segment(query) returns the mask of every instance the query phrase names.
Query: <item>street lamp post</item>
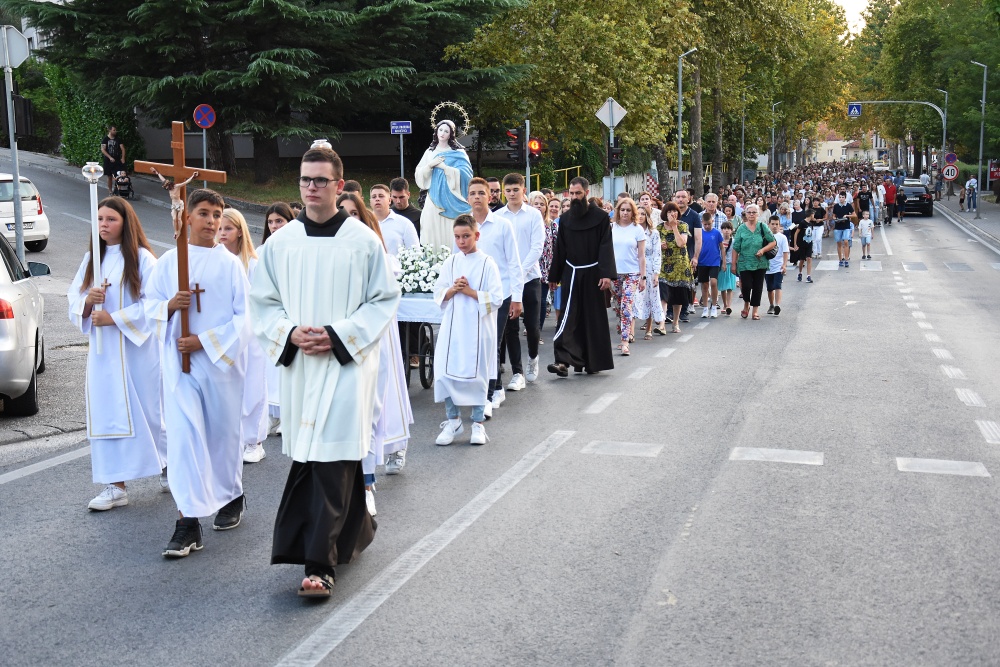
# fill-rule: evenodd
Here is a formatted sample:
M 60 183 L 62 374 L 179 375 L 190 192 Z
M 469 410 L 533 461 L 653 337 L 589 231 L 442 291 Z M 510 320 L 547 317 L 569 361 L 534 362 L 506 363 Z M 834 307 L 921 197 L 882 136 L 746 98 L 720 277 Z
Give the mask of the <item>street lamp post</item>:
M 780 101 L 772 104 L 772 120 L 771 143 L 771 156 L 770 170 L 773 174 L 775 170 L 775 113 L 775 108 L 784 102 Z
M 946 163 L 944 159 L 946 153 L 947 139 L 947 115 L 949 92 L 943 89 L 935 89 L 939 92 L 943 93 L 945 98 L 944 108 L 943 127 L 942 149 L 938 161 L 938 174 L 940 178 Z M 948 182 L 949 187 L 948 192 L 949 202 L 952 191 L 952 181 Z
M 682 134 L 683 82 L 682 78 L 683 72 L 683 58 L 697 51 L 697 46 L 678 56 L 678 72 L 677 76 L 678 88 L 678 120 L 677 133 L 678 155 L 677 178 L 676 190 L 680 190 L 683 186 L 682 179 Z
M 986 99 L 987 81 L 988 67 L 985 65 L 976 61 L 970 61 L 974 64 L 983 68 L 983 86 L 981 104 L 981 118 L 980 139 L 978 165 L 977 180 L 975 197 L 976 207 L 976 212 L 975 219 L 981 219 L 978 203 L 979 194 L 982 189 L 981 185 L 982 181 L 982 169 L 984 136 L 985 110 Z
M 744 179 L 745 159 L 745 89 L 742 95 L 742 109 L 741 132 L 741 145 L 739 171 L 738 183 L 742 183 Z
M 102 287 L 100 241 L 98 222 L 98 202 L 97 185 L 104 173 L 102 168 L 97 162 L 87 162 L 81 172 L 90 185 L 91 243 L 92 271 L 92 286 L 98 289 Z M 102 327 L 94 327 L 96 332 L 96 350 L 97 354 L 102 354 Z M 102 306 L 98 304 L 93 306 L 93 311 L 102 310 Z

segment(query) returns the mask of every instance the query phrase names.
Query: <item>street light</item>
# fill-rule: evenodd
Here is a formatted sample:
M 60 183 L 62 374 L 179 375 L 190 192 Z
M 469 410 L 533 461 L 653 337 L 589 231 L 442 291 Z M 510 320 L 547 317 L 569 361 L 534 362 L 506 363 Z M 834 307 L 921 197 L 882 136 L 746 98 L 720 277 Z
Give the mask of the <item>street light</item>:
M 84 177 L 90 185 L 90 206 L 92 233 L 91 238 L 92 243 L 91 252 L 93 272 L 92 277 L 92 286 L 99 289 L 103 282 L 101 275 L 101 265 L 100 240 L 97 216 L 98 212 L 98 202 L 97 185 L 104 173 L 103 167 L 95 162 L 87 162 L 81 171 Z M 96 350 L 98 354 L 102 353 L 102 327 L 93 327 L 96 331 Z M 92 311 L 103 310 L 100 304 L 95 304 Z
M 683 105 L 682 96 L 683 92 L 682 79 L 683 71 L 682 67 L 683 63 L 683 58 L 697 51 L 697 46 L 678 56 L 678 73 L 677 77 L 678 87 L 678 122 L 677 133 L 678 155 L 677 180 L 676 190 L 682 189 L 682 109 Z
M 772 107 L 772 121 L 771 144 L 771 157 L 770 170 L 773 174 L 774 170 L 775 155 L 775 108 L 784 102 L 779 101 L 771 105 Z
M 975 219 L 981 219 L 978 204 L 978 196 L 981 189 L 984 134 L 985 110 L 987 82 L 988 67 L 985 65 L 976 61 L 970 61 L 974 64 L 984 69 L 983 78 L 983 87 L 981 103 L 981 120 L 978 171 L 975 196 L 976 212 Z

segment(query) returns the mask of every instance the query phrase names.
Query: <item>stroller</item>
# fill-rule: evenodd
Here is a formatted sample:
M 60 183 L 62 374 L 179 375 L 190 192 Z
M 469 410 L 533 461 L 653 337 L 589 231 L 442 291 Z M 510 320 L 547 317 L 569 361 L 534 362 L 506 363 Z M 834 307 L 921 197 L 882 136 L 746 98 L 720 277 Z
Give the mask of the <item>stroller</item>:
M 125 171 L 118 171 L 114 179 L 114 195 L 128 199 L 134 199 L 135 197 L 134 191 L 132 185 L 131 179 Z

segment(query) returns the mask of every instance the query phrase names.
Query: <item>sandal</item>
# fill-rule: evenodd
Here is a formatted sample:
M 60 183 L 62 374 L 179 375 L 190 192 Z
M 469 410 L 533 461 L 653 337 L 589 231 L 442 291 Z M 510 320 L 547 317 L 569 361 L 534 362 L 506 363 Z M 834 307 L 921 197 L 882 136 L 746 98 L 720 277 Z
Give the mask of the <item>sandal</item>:
M 750 311 L 749 306 L 741 311 L 741 316 L 743 319 L 747 319 L 749 315 Z
M 647 332 L 644 336 L 644 340 L 652 340 L 653 338 L 652 334 L 651 332 Z
M 666 333 L 665 327 L 654 327 L 653 332 L 659 335 L 663 336 L 667 335 L 667 331 Z
M 301 587 L 298 590 L 298 596 L 309 598 L 327 598 L 331 597 L 335 582 L 334 578 L 330 575 L 314 574 L 308 577 L 311 581 L 320 583 L 322 587 L 318 589 L 311 589 L 307 590 Z
M 634 335 L 630 334 L 628 340 L 629 343 L 631 343 L 635 341 Z
M 675 325 L 672 329 L 671 333 L 673 333 L 677 334 L 681 333 L 679 326 Z
M 759 320 L 761 319 L 758 313 L 757 315 L 753 315 L 751 319 L 754 320 Z
M 627 343 L 621 346 L 621 352 L 622 356 L 630 356 L 630 351 Z

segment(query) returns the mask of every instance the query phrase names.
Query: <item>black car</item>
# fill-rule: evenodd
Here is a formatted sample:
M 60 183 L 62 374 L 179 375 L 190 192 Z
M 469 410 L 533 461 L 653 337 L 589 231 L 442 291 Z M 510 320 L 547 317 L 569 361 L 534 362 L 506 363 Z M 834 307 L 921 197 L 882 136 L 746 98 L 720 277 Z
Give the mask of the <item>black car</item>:
M 901 187 L 906 196 L 905 208 L 905 212 L 918 212 L 928 217 L 933 216 L 933 196 L 929 187 L 925 186 L 918 180 L 906 179 Z

